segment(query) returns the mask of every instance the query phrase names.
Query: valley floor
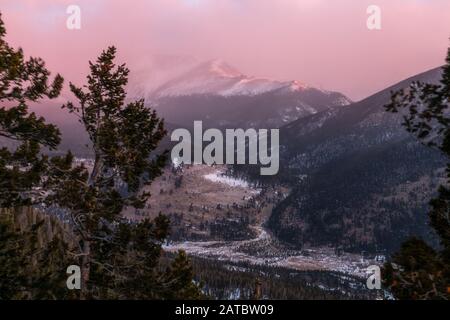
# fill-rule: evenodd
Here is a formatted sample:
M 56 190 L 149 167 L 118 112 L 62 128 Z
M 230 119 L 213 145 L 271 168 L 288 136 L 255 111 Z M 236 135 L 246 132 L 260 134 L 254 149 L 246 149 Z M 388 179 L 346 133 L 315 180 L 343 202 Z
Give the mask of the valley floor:
M 177 170 L 169 169 L 150 186 L 149 190 L 152 195 L 145 209 L 137 212 L 127 212 L 128 217 L 132 219 L 140 219 L 148 216 L 153 217 L 161 212 L 171 217 L 172 229 L 172 236 L 164 248 L 171 253 L 182 249 L 193 256 L 228 262 L 241 262 L 274 267 L 284 267 L 296 270 L 307 271 L 311 270 L 336 271 L 362 278 L 366 278 L 366 268 L 371 265 L 380 263 L 361 255 L 349 253 L 338 253 L 332 248 L 304 248 L 300 250 L 293 250 L 279 242 L 264 226 L 274 205 L 288 194 L 289 190 L 281 187 L 261 189 L 244 181 L 224 175 L 226 168 L 222 166 L 211 167 L 204 165 L 196 165 Z
M 366 270 L 369 265 L 379 264 L 373 259 L 364 258 L 360 255 L 348 253 L 336 254 L 332 248 L 310 248 L 299 251 L 286 248 L 275 239 L 274 239 L 270 233 L 261 226 L 254 226 L 257 232 L 257 236 L 251 240 L 229 241 L 191 241 L 173 242 L 163 247 L 166 251 L 175 252 L 179 250 L 183 250 L 191 255 L 227 262 L 242 262 L 260 265 L 278 267 L 284 267 L 301 271 L 310 271 L 314 270 L 327 271 L 336 271 L 363 278 L 366 278 Z

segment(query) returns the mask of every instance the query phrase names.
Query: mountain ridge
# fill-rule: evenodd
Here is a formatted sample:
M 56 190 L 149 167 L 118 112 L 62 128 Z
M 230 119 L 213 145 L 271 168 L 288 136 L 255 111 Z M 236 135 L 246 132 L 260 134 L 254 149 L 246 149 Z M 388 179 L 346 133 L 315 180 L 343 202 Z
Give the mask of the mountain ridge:
M 386 250 L 390 252 L 396 250 L 402 241 L 413 235 L 435 241 L 427 224 L 427 210 L 428 202 L 436 191 L 436 187 L 443 181 L 445 161 L 439 151 L 424 146 L 402 126 L 402 115 L 389 113 L 383 108 L 389 101 L 391 91 L 406 87 L 414 81 L 438 83 L 442 69 L 438 67 L 406 79 L 360 101 L 347 106 L 328 108 L 321 112 L 299 119 L 281 127 L 280 136 L 281 145 L 280 162 L 285 164 L 281 168 L 279 182 L 286 183 L 293 189 L 292 193 L 273 210 L 268 226 L 279 239 L 295 246 L 334 246 L 349 251 L 367 250 L 371 251 Z

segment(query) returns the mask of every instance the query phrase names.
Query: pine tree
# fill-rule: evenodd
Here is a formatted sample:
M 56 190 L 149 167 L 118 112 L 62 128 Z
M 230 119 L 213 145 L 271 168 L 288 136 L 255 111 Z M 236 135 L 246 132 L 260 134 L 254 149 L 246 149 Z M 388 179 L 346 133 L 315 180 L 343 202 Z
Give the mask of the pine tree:
M 0 300 L 17 299 L 70 299 L 77 298 L 73 291 L 66 290 L 66 273 L 67 267 L 76 262 L 66 253 L 72 250 L 64 238 L 65 231 L 61 222 L 51 217 L 44 215 L 29 207 L 21 207 L 23 208 L 5 209 L 0 210 Z
M 41 153 L 41 147 L 55 149 L 61 140 L 59 130 L 53 125 L 45 123 L 45 119 L 29 112 L 27 103 L 36 102 L 43 98 L 55 98 L 62 88 L 63 80 L 58 74 L 50 85 L 50 74 L 41 58 L 24 59 L 23 50 L 13 50 L 4 39 L 6 31 L 0 18 L 0 138 L 14 141 L 19 146 L 13 151 L 7 147 L 0 148 L 0 299 L 55 299 L 88 298 L 144 299 L 157 298 L 197 298 L 200 294 L 199 287 L 192 282 L 192 269 L 184 253 L 180 253 L 168 270 L 162 270 L 160 264 L 161 246 L 169 232 L 169 220 L 162 215 L 152 221 L 146 220 L 140 223 L 129 223 L 121 214 L 126 207 L 142 208 L 150 194 L 142 191 L 162 170 L 167 153 L 155 155 L 154 151 L 165 133 L 163 123 L 154 112 L 144 106 L 143 100 L 125 104 L 125 87 L 129 71 L 124 65 L 114 66 L 115 47 L 107 50 L 92 64 L 87 87 L 79 88 L 71 84 L 70 88 L 78 99 L 79 106 L 69 103 L 64 107 L 77 116 L 91 138 L 96 162 L 91 171 L 83 165 L 75 166 L 72 153 L 51 158 Z M 67 213 L 71 220 L 71 231 L 65 226 L 57 227 L 57 232 L 47 226 L 60 223 L 55 218 L 37 213 L 30 205 L 44 203 Z M 82 265 L 82 293 L 67 290 L 65 269 L 72 264 Z M 17 223 L 18 212 L 26 210 L 37 216 L 24 225 Z
M 450 299 L 450 220 L 449 216 L 450 208 L 450 161 L 449 161 L 446 168 L 447 176 L 446 183 L 439 188 L 437 197 L 430 201 L 430 210 L 429 214 L 430 224 L 439 238 L 441 247 L 440 251 L 436 251 L 421 239 L 414 238 L 403 243 L 400 251 L 393 256 L 392 261 L 386 264 L 383 274 L 384 282 L 398 299 Z M 404 125 L 408 131 L 414 134 L 425 144 L 431 147 L 437 148 L 450 160 L 450 119 L 449 111 L 450 103 L 450 49 L 449 47 L 440 85 L 416 82 L 412 83 L 408 89 L 392 93 L 391 103 L 385 107 L 389 112 L 403 112 L 404 118 Z
M 41 147 L 56 148 L 60 140 L 59 130 L 53 125 L 45 123 L 45 119 L 28 110 L 28 104 L 46 98 L 52 99 L 59 95 L 64 80 L 59 74 L 49 83 L 50 72 L 46 69 L 44 61 L 38 58 L 25 59 L 22 49 L 13 49 L 5 40 L 6 30 L 0 14 L 0 138 L 2 142 L 12 141 L 12 147 L 0 147 L 0 299 L 69 298 L 70 294 L 65 287 L 65 269 L 70 262 L 66 255 L 68 248 L 60 232 L 51 232 L 51 237 L 46 237 L 47 243 L 40 241 L 49 230 L 44 224 L 46 218 L 27 206 L 43 200 L 39 188 L 43 183 L 48 166 L 48 157 L 40 154 Z M 23 219 L 23 212 L 31 216 L 31 220 Z M 19 223 L 19 218 L 26 222 Z
M 87 85 L 80 87 L 70 84 L 70 89 L 78 100 L 77 104 L 70 102 L 63 107 L 76 116 L 87 132 L 91 141 L 94 158 L 94 167 L 89 170 L 83 166 L 73 166 L 71 153 L 61 157 L 52 158 L 51 165 L 53 169 L 49 175 L 46 188 L 51 191 L 47 201 L 51 204 L 56 204 L 68 212 L 73 222 L 75 235 L 81 240 L 79 253 L 82 277 L 81 298 L 115 298 L 122 299 L 167 297 L 167 288 L 177 289 L 172 294 L 185 289 L 169 285 L 166 281 L 166 274 L 157 271 L 163 241 L 167 237 L 169 224 L 167 218 L 161 216 L 153 221 L 145 220 L 140 223 L 131 223 L 125 220 L 121 213 L 127 208 L 142 209 L 150 195 L 142 189 L 161 174 L 167 157 L 167 152 L 156 154 L 155 150 L 166 133 L 163 121 L 157 117 L 156 112 L 145 106 L 143 100 L 125 103 L 125 87 L 127 83 L 129 71 L 124 64 L 118 65 L 114 63 L 116 52 L 115 47 L 110 47 L 99 56 L 95 63 L 90 62 L 90 73 L 87 78 Z M 177 283 L 176 279 L 171 279 L 168 283 Z M 183 266 L 179 263 L 178 269 L 182 270 Z M 180 279 L 184 286 L 188 284 Z
M 58 129 L 53 125 L 45 123 L 45 119 L 28 110 L 28 103 L 36 102 L 45 97 L 51 99 L 58 96 L 62 87 L 63 79 L 60 75 L 56 76 L 51 84 L 49 84 L 50 72 L 46 69 L 44 61 L 38 58 L 25 59 L 22 49 L 17 50 L 9 46 L 5 39 L 6 31 L 0 14 L 0 138 L 13 141 L 18 145 L 14 151 L 4 147 L 0 148 L 0 207 L 11 207 L 31 204 L 39 195 L 34 188 L 40 185 L 46 168 L 48 157 L 40 155 L 41 145 L 53 149 L 60 143 L 60 134 Z

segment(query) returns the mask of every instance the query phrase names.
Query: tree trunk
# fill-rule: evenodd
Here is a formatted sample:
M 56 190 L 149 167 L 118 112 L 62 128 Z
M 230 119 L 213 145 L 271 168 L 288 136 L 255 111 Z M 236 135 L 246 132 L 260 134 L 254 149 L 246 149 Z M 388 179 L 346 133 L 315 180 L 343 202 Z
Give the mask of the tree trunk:
M 97 182 L 96 181 L 97 177 L 100 172 L 102 166 L 102 162 L 100 158 L 100 156 L 96 155 L 93 169 L 89 178 L 89 180 L 88 184 L 92 186 L 93 185 Z

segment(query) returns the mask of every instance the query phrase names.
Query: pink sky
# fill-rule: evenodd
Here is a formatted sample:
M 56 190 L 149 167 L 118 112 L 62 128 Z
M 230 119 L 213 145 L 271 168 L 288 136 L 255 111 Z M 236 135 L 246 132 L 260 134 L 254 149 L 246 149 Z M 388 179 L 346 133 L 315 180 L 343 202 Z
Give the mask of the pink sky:
M 130 0 L 126 1 L 106 0 L 0 0 L 2 13 L 8 32 L 7 39 L 15 46 L 22 46 L 26 53 L 44 58 L 51 69 L 62 73 L 66 79 L 77 82 L 87 72 L 87 60 L 94 59 L 104 47 L 113 44 L 118 47 L 121 59 L 127 62 L 133 72 L 133 65 L 143 61 L 145 57 L 154 54 L 188 55 L 204 59 L 221 58 L 248 75 L 276 78 L 282 80 L 299 80 L 321 88 L 343 92 L 353 99 L 358 100 L 404 78 L 443 64 L 450 37 L 450 0 L 203 0 Z M 366 26 L 366 9 L 371 3 L 382 7 L 382 31 L 369 31 Z M 66 29 L 66 9 L 69 4 L 78 4 L 82 11 L 82 29 L 75 31 Z

